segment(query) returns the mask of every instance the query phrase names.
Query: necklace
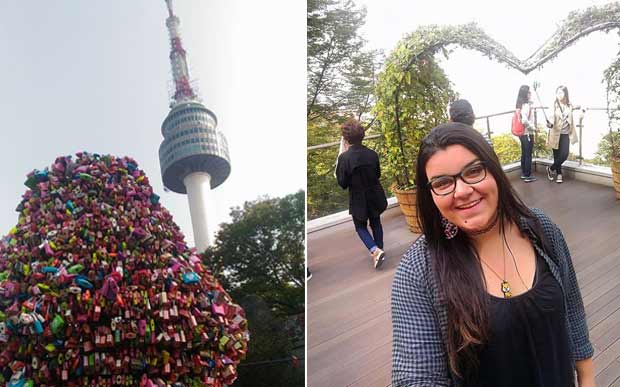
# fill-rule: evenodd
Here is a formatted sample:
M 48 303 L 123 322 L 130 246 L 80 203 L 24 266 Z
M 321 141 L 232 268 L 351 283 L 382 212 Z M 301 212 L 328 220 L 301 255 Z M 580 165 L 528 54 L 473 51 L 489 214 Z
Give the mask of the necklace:
M 509 298 L 512 296 L 511 289 L 510 285 L 506 279 L 505 263 L 505 253 L 504 251 L 503 257 L 504 269 L 504 273 L 503 277 L 498 274 L 492 267 L 481 258 L 480 259 L 492 272 L 494 274 L 501 280 L 501 290 L 504 295 L 504 298 Z
M 507 247 L 512 258 L 517 273 L 524 287 L 528 290 L 530 289 L 525 283 L 518 269 L 515 257 L 510 247 L 505 238 L 505 235 L 503 235 L 502 251 L 503 255 L 503 277 L 498 274 L 492 267 L 481 258 L 480 259 L 491 271 L 496 276 L 501 280 L 501 290 L 504 295 L 504 298 L 509 298 L 512 296 L 511 287 L 509 283 L 506 279 L 506 262 L 505 247 Z
M 493 219 L 490 221 L 488 225 L 483 228 L 483 229 L 471 232 L 468 233 L 469 236 L 476 236 L 484 234 L 491 230 L 497 223 L 499 219 L 499 210 L 495 215 Z
M 522 277 L 519 271 L 514 254 L 513 254 L 511 249 L 508 243 L 506 241 L 506 245 L 512 258 L 513 262 L 515 266 L 516 271 L 519 277 L 519 278 L 526 290 L 529 290 L 530 288 L 525 282 Z

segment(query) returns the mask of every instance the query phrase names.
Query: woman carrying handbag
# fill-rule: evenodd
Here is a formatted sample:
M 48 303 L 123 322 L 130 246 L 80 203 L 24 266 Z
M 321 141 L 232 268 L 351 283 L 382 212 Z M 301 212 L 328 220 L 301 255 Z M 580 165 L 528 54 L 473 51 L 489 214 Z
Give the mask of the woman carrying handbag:
M 522 133 L 516 133 L 513 127 L 513 134 L 518 135 L 521 145 L 521 169 L 522 171 L 521 178 L 524 182 L 528 183 L 536 181 L 536 177 L 532 173 L 532 156 L 534 144 L 534 139 L 535 129 L 533 121 L 533 114 L 534 109 L 531 100 L 531 92 L 529 86 L 525 85 L 522 85 L 519 90 L 516 105 L 516 116 L 522 129 Z

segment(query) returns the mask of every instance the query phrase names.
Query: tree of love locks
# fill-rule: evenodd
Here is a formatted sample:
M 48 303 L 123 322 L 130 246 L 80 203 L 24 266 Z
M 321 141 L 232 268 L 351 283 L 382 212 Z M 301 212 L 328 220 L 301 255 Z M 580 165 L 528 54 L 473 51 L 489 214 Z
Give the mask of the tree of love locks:
M 167 210 L 161 206 L 144 173 L 133 159 L 81 152 L 73 156 L 60 157 L 47 169 L 30 172 L 25 183 L 28 188 L 17 208 L 19 215 L 18 223 L 0 243 L 0 377 L 9 387 L 32 386 L 79 386 L 86 385 L 109 386 L 223 386 L 233 383 L 236 377 L 236 367 L 246 354 L 249 335 L 244 311 L 230 297 L 204 265 L 196 251 L 187 247 L 182 234 Z

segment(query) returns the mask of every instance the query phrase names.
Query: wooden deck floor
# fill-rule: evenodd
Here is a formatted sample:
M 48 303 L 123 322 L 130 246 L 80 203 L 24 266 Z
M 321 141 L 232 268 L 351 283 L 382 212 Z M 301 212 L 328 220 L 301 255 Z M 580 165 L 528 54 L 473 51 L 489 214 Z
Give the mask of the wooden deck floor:
M 373 386 L 389 386 L 391 375 L 391 348 L 392 340 L 390 306 L 390 292 L 393 275 L 403 253 L 418 236 L 408 231 L 398 207 L 387 211 L 382 218 L 387 259 L 380 271 L 374 271 L 369 256 L 350 222 L 309 234 L 308 239 L 308 261 L 314 277 L 308 282 L 308 387 Z M 514 184 L 528 206 L 542 208 L 562 229 L 571 251 L 587 313 L 591 340 L 595 347 L 595 363 L 598 387 L 620 387 L 620 233 L 620 201 L 615 201 L 611 188 L 568 179 L 562 186 L 551 182 L 539 174 L 539 181 L 527 185 L 517 179 Z

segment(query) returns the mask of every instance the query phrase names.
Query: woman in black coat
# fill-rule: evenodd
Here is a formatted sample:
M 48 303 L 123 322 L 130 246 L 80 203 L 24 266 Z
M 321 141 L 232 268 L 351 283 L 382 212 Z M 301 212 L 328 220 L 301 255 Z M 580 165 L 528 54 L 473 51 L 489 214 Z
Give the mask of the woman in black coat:
M 343 124 L 341 128 L 342 135 L 349 145 L 348 149 L 338 157 L 336 173 L 338 184 L 344 189 L 349 189 L 349 212 L 352 216 L 356 231 L 363 242 L 370 252 L 376 269 L 380 267 L 385 257 L 383 249 L 383 232 L 380 220 L 380 215 L 387 207 L 387 202 L 384 190 L 379 181 L 381 174 L 378 154 L 361 144 L 366 131 L 359 121 L 351 119 Z M 369 222 L 372 232 L 372 237 L 367 228 Z

